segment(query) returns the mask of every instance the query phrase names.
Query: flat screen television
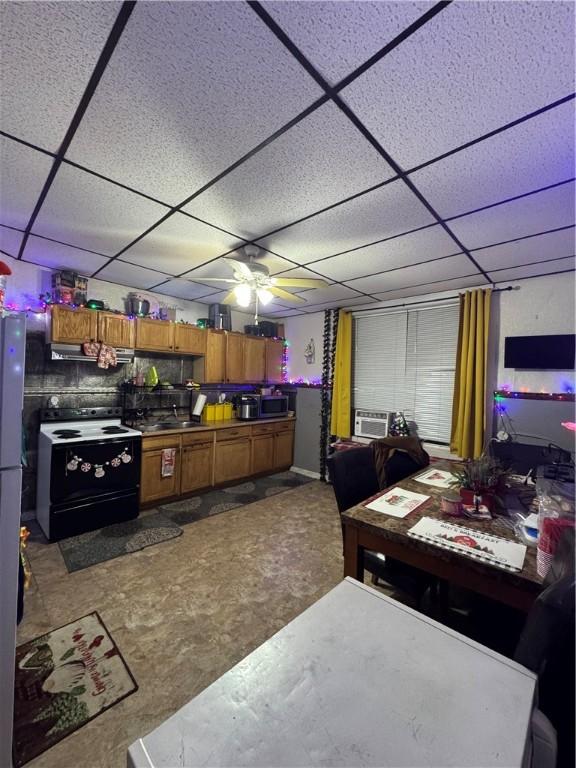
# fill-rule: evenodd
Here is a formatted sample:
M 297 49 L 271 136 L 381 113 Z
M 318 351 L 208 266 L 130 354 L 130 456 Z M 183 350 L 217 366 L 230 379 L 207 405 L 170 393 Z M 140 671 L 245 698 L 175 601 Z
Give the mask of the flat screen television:
M 572 334 L 565 334 L 561 335 L 505 337 L 505 354 L 504 367 L 509 368 L 536 370 L 561 370 L 566 371 L 574 369 L 575 361 L 575 348 L 576 336 Z

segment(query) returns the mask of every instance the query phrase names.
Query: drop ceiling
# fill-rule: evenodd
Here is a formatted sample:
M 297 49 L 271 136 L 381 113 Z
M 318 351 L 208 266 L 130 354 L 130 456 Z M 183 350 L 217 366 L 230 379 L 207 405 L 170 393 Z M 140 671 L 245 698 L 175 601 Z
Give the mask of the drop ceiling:
M 0 252 L 50 268 L 71 268 L 103 280 L 206 303 L 221 301 L 226 287 L 207 278 L 231 276 L 223 255 L 238 256 L 244 243 L 256 243 L 271 275 L 325 279 L 325 288 L 289 289 L 303 300 L 298 306 L 276 299 L 266 311 L 278 317 L 574 270 L 574 3 L 557 1 L 353 2 L 31 2 L 0 3 L 2 54 L 0 224 Z

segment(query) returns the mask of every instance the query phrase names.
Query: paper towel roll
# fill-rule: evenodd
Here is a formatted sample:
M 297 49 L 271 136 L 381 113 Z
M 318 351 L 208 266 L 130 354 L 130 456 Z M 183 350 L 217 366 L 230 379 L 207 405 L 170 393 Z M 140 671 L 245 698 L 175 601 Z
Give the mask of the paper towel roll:
M 193 415 L 200 416 L 207 399 L 206 395 L 202 394 L 199 394 L 193 409 Z

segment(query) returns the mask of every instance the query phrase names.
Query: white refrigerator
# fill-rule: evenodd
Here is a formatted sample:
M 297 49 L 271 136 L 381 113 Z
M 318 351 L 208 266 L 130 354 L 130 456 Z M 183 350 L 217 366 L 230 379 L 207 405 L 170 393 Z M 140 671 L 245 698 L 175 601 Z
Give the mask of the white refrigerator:
M 22 477 L 21 455 L 22 445 L 22 421 L 25 355 L 25 315 L 10 315 L 2 317 L 0 311 L 0 693 L 0 766 L 12 766 L 13 696 L 17 614 L 19 539 Z

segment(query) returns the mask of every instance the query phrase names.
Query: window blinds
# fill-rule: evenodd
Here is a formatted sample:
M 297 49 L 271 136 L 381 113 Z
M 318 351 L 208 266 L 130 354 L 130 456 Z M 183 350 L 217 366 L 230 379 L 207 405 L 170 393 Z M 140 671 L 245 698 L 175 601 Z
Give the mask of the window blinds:
M 459 316 L 459 305 L 455 303 L 438 307 L 355 317 L 354 338 L 353 408 L 388 411 L 403 411 L 407 419 L 416 423 L 418 435 L 423 439 L 449 444 Z

